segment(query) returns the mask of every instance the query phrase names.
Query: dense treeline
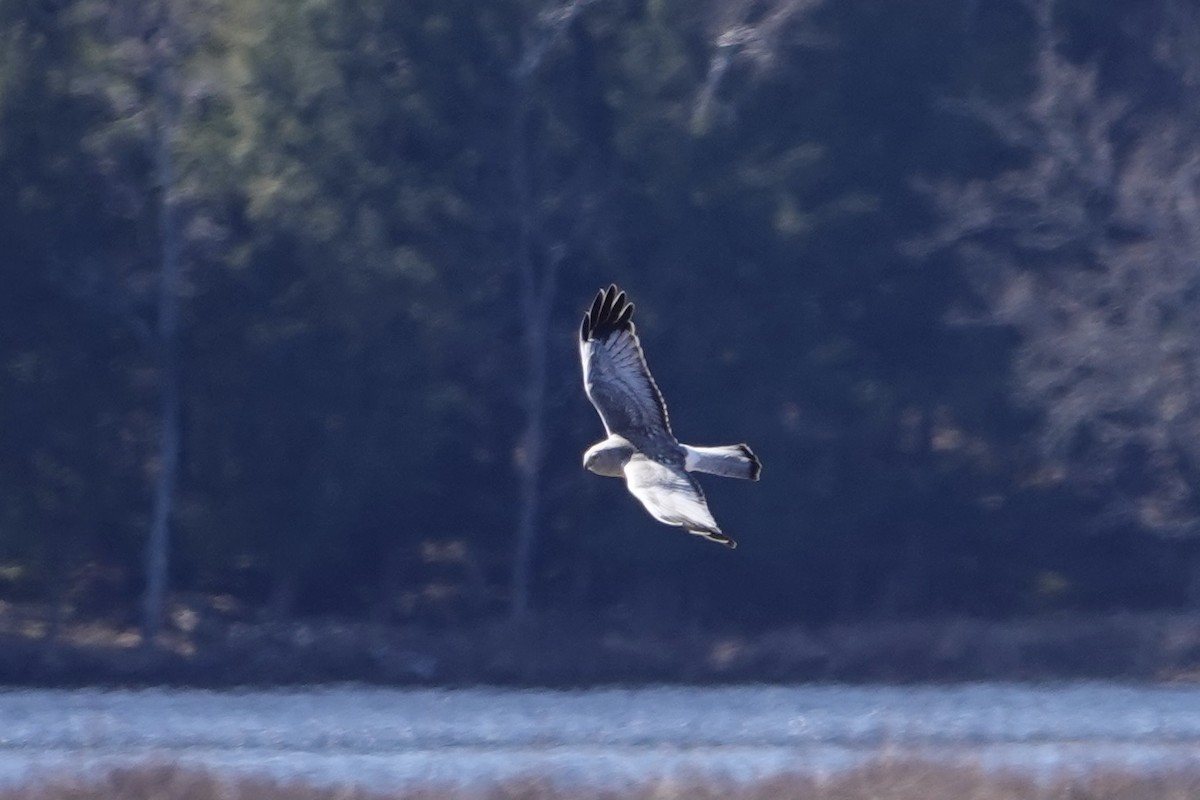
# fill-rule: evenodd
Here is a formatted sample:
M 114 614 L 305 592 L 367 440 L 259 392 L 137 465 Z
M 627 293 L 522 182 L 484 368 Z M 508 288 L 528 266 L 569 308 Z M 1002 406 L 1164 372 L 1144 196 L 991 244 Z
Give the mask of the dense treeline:
M 549 608 L 732 626 L 951 613 L 999 616 L 1062 609 L 1158 608 L 1188 603 L 1200 588 L 1191 548 L 1199 518 L 1196 294 L 1200 278 L 1200 146 L 1193 137 L 1200 96 L 1200 15 L 1189 2 L 711 0 L 426 1 L 0 0 L 0 594 L 134 619 L 140 597 L 152 631 L 166 592 L 222 594 L 278 614 L 337 613 L 400 620 L 460 621 Z M 639 303 L 639 331 L 680 437 L 697 443 L 748 440 L 766 465 L 760 485 L 705 484 L 719 520 L 743 545 L 734 554 L 658 527 L 612 482 L 582 472 L 578 456 L 602 430 L 580 387 L 573 331 L 593 291 L 615 280 Z

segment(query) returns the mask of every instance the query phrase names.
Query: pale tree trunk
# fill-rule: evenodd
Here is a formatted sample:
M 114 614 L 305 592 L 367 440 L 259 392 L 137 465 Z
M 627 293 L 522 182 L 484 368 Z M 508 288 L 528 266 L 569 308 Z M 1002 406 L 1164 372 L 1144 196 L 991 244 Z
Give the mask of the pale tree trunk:
M 519 76 L 518 90 L 522 97 L 514 125 L 513 144 L 513 178 L 519 224 L 516 259 L 519 305 L 522 315 L 523 337 L 527 373 L 521 399 L 526 422 L 515 459 L 519 483 L 517 525 L 512 570 L 511 614 L 514 619 L 522 619 L 529 609 L 531 573 L 543 492 L 542 477 L 546 431 L 547 344 L 550 310 L 553 303 L 558 259 L 548 260 L 539 271 L 533 244 L 535 222 L 530 174 L 525 150 L 528 113 L 529 75 Z
M 520 399 L 525 416 L 525 424 L 514 459 L 518 480 L 518 507 L 512 568 L 510 612 L 513 619 L 523 619 L 529 607 L 531 562 L 539 512 L 541 490 L 540 479 L 545 403 L 545 331 L 537 330 L 537 314 L 530 315 L 530 309 L 536 307 L 537 272 L 532 253 L 533 210 L 530 206 L 532 192 L 530 172 L 526 153 L 532 72 L 523 63 L 516 73 L 515 90 L 517 100 L 513 119 L 510 146 L 512 188 L 517 206 L 517 247 L 515 258 L 527 364 L 526 382 Z
M 510 147 L 512 188 L 518 224 L 515 260 L 527 374 L 520 401 L 526 418 L 515 461 L 518 478 L 518 508 L 512 570 L 510 613 L 516 621 L 526 616 L 530 605 L 531 575 L 544 490 L 542 476 L 546 435 L 548 335 L 558 269 L 565 256 L 565 246 L 544 243 L 538 213 L 536 178 L 529 159 L 529 127 L 537 75 L 547 51 L 594 0 L 571 0 L 559 6 L 551 6 L 539 16 L 537 28 L 526 42 L 514 76 L 515 103 Z
M 539 278 L 531 257 L 521 268 L 521 305 L 524 316 L 524 340 L 528 370 L 527 383 L 522 397 L 526 422 L 516 460 L 519 482 L 517 533 L 513 567 L 512 617 L 519 619 L 524 616 L 529 606 L 531 569 L 543 494 L 542 477 L 546 436 L 547 352 L 549 313 L 553 300 L 557 262 L 548 263 Z
M 161 245 L 161 263 L 158 305 L 157 352 L 160 376 L 160 418 L 158 467 L 155 484 L 151 525 L 145 553 L 146 587 L 143 600 L 142 627 L 143 642 L 149 646 L 162 627 L 168 580 L 170 526 L 174 503 L 180 457 L 180 373 L 177 344 L 179 317 L 180 236 L 175 211 L 175 179 L 171 137 L 177 123 L 177 99 L 171 83 L 170 66 L 164 59 L 158 67 L 156 78 L 156 100 L 159 116 L 156 146 L 156 176 L 159 189 L 159 230 Z
M 1187 569 L 1185 584 L 1185 605 L 1187 610 L 1191 612 L 1200 612 L 1200 542 L 1193 538 L 1189 538 L 1183 542 L 1180 548 L 1182 557 Z

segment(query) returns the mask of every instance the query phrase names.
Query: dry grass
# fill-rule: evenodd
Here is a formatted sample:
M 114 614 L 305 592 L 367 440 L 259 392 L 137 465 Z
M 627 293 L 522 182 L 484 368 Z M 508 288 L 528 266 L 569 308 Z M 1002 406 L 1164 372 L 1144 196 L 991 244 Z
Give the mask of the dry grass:
M 621 790 L 563 787 L 545 779 L 530 778 L 510 781 L 472 791 L 442 788 L 419 788 L 390 793 L 347 787 L 323 788 L 259 778 L 223 778 L 205 770 L 164 765 L 120 768 L 94 779 L 58 779 L 17 788 L 0 789 L 0 800 L 448 800 L 452 798 L 477 798 L 481 800 L 1119 800 L 1194 800 L 1200 797 L 1200 771 L 1174 772 L 1144 775 L 1115 771 L 1041 781 L 1012 773 L 993 773 L 971 767 L 940 765 L 926 762 L 884 760 L 823 779 L 801 775 L 781 776 L 746 785 L 703 779 L 662 779 Z

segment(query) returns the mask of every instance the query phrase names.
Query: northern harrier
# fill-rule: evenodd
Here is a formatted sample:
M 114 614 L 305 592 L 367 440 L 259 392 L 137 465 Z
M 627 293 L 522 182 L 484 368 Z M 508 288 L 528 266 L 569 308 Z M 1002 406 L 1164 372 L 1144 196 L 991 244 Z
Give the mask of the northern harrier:
M 582 321 L 580 332 L 580 349 L 585 391 L 602 418 L 608 437 L 584 452 L 583 466 L 599 475 L 625 478 L 627 488 L 656 520 L 733 548 L 737 542 L 722 533 L 707 506 L 701 487 L 688 472 L 694 471 L 757 481 L 762 466 L 746 443 L 702 448 L 680 443 L 672 433 L 662 395 L 648 369 L 632 320 L 634 307 L 615 285 L 600 291 Z

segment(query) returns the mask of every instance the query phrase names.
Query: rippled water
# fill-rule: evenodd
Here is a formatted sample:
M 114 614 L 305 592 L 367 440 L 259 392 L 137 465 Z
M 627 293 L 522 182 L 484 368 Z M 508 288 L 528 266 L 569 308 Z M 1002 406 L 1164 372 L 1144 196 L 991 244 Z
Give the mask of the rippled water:
M 142 760 L 177 761 L 333 784 L 357 783 L 384 789 L 424 781 L 475 783 L 523 773 L 549 774 L 565 782 L 619 782 L 672 774 L 717 773 L 737 779 L 751 779 L 787 770 L 829 772 L 884 754 L 906 754 L 1022 768 L 1041 773 L 1112 765 L 1148 770 L 1171 766 L 1200 766 L 1200 686 L 1134 686 L 1088 683 L 1033 687 L 992 683 L 946 687 L 790 687 L 656 688 L 567 691 L 478 689 L 396 690 L 346 686 L 281 691 L 103 690 L 0 690 L 0 781 L 11 782 L 64 769 L 85 770 Z

